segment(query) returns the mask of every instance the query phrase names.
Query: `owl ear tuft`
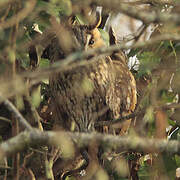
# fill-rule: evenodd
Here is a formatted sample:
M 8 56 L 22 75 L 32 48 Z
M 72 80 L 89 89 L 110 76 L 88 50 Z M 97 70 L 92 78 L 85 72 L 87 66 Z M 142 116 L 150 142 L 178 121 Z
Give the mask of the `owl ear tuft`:
M 99 11 L 96 11 L 96 19 L 94 23 L 88 26 L 89 31 L 90 30 L 94 30 L 92 29 L 98 28 L 101 23 L 101 19 L 102 21 L 101 15 Z

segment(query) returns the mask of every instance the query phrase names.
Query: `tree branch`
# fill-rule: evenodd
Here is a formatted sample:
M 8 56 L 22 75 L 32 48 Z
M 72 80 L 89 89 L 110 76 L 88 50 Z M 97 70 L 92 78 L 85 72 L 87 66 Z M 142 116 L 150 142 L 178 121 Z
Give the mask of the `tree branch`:
M 121 118 L 110 120 L 112 121 L 101 121 L 95 122 L 95 127 L 100 126 L 110 126 L 117 123 L 122 123 L 126 121 L 127 120 L 134 118 L 138 115 L 142 113 L 143 112 L 137 111 L 135 112 L 134 112 L 129 115 L 120 117 Z
M 53 145 L 62 147 L 68 144 L 67 142 L 72 142 L 76 143 L 77 147 L 81 148 L 89 145 L 90 142 L 96 140 L 98 144 L 103 147 L 101 148 L 121 151 L 126 150 L 149 153 L 158 152 L 167 152 L 173 154 L 175 153 L 180 154 L 180 142 L 175 140 L 167 141 L 169 140 L 152 139 L 142 138 L 129 136 L 125 137 L 119 136 L 108 135 L 96 133 L 76 133 L 66 132 L 58 131 L 60 132 L 46 131 L 42 132 L 42 131 L 35 129 L 31 131 L 25 131 L 14 137 L 0 144 L 1 157 L 12 155 L 16 153 L 24 150 L 30 147 L 38 147 L 44 145 Z
M 32 127 L 31 126 L 21 114 L 16 108 L 9 100 L 5 100 L 3 101 L 3 98 L 0 97 L 1 101 L 2 100 L 4 104 L 11 113 L 13 113 L 13 114 L 21 124 L 23 126 L 28 130 L 32 130 Z
M 79 0 L 79 7 L 86 6 L 90 4 L 90 3 L 94 3 L 98 6 L 101 6 L 110 10 L 112 10 L 118 12 L 120 11 L 125 14 L 136 19 L 138 19 L 142 21 L 146 24 L 155 23 L 163 23 L 172 22 L 178 25 L 180 24 L 180 19 L 178 14 L 166 12 L 158 11 L 149 11 L 149 12 L 142 9 L 139 9 L 137 5 L 136 8 L 133 8 L 132 5 L 127 5 L 129 4 L 118 0 L 108 1 L 110 0 L 87 0 L 85 1 Z M 156 4 L 158 2 L 152 1 L 148 3 L 152 3 Z M 165 2 L 164 5 L 168 4 L 170 4 Z M 144 4 L 144 2 L 141 3 Z
M 57 72 L 65 71 L 69 69 L 84 65 L 87 65 L 93 63 L 99 58 L 97 58 L 93 61 L 79 61 L 82 60 L 83 60 L 95 54 L 102 55 L 108 55 L 115 51 L 121 50 L 124 49 L 139 48 L 146 47 L 155 43 L 159 42 L 163 40 L 180 40 L 180 35 L 170 34 L 163 34 L 156 37 L 153 38 L 153 39 L 146 41 L 142 42 L 138 42 L 132 45 L 123 44 L 110 46 L 111 47 L 103 47 L 94 49 L 90 49 L 86 51 L 72 53 L 66 58 L 64 60 L 58 61 L 52 64 L 51 67 L 37 70 L 32 72 L 26 72 L 21 75 L 21 77 L 34 79 L 37 78 L 42 80 L 43 78 L 47 77 L 51 74 Z M 77 63 L 72 65 L 71 63 L 73 63 L 75 62 Z
M 23 92 L 23 91 L 26 87 L 26 85 L 22 86 L 23 80 L 24 78 L 28 78 L 32 80 L 31 81 L 30 87 L 31 86 L 41 81 L 45 78 L 48 78 L 50 74 L 54 73 L 61 72 L 84 65 L 87 65 L 93 63 L 99 59 L 97 58 L 92 61 L 82 61 L 85 59 L 95 54 L 103 55 L 107 55 L 112 54 L 112 52 L 124 49 L 139 48 L 144 48 L 155 43 L 165 40 L 180 40 L 180 35 L 174 34 L 163 34 L 146 41 L 142 42 L 138 42 L 132 45 L 123 44 L 119 45 L 115 45 L 108 47 L 104 47 L 93 49 L 87 50 L 89 51 L 77 52 L 73 53 L 63 60 L 59 61 L 56 62 L 49 67 L 48 68 L 38 69 L 32 72 L 29 71 L 21 74 L 18 76 L 7 82 L 0 82 L 1 84 L 0 91 L 6 99 L 7 98 L 14 96 L 15 94 Z M 18 83 L 22 83 L 17 87 L 20 87 L 23 89 L 18 89 L 15 87 L 16 83 L 15 84 L 16 80 Z M 14 88 L 14 89 L 13 93 L 12 91 L 9 92 L 9 89 L 11 89 Z M 8 91 L 10 94 L 7 94 Z

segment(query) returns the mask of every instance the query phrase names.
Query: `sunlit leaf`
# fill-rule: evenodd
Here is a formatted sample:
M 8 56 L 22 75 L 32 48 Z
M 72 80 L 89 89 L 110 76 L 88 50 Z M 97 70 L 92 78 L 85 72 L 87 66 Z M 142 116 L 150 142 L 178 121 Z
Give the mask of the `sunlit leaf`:
M 47 59 L 41 58 L 40 62 L 39 63 L 39 67 L 41 68 L 45 68 L 49 66 L 50 65 L 50 61 Z
M 68 138 L 67 134 L 65 137 L 63 133 L 57 133 L 57 134 L 56 138 L 57 137 L 54 142 L 53 142 L 56 147 L 59 147 L 62 153 L 62 157 L 65 158 L 72 158 L 74 155 L 74 146 L 70 138 Z
M 16 96 L 16 105 L 19 110 L 23 110 L 24 109 L 24 105 L 23 98 L 22 96 Z
M 8 51 L 9 55 L 8 53 L 9 57 L 9 60 L 11 63 L 15 62 L 16 58 L 15 51 L 13 49 L 9 48 L 8 47 Z
M 122 158 L 118 158 L 114 160 L 113 165 L 114 169 L 118 174 L 120 177 L 128 177 L 129 172 L 128 165 L 127 161 L 123 158 L 121 157 Z
M 103 39 L 107 46 L 109 45 L 109 36 L 108 32 L 104 31 L 104 30 L 99 28 L 99 30 Z
M 32 93 L 32 103 L 34 107 L 38 107 L 39 106 L 41 101 L 41 97 L 40 86 L 39 87 L 35 89 Z
M 101 169 L 97 171 L 96 175 L 96 179 L 99 180 L 103 180 L 101 179 L 105 180 L 108 180 L 109 179 L 106 173 L 106 172 Z
M 144 119 L 145 122 L 153 123 L 154 121 L 154 110 L 152 106 L 151 106 L 149 107 L 148 107 L 145 114 Z

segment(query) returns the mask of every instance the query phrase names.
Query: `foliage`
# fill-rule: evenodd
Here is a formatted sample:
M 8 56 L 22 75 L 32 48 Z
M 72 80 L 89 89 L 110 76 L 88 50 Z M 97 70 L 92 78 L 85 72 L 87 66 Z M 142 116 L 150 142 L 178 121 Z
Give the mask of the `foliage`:
M 5 141 L 13 136 L 16 136 L 20 131 L 24 130 L 13 115 L 8 111 L 6 105 L 2 102 L 7 99 L 11 100 L 16 107 L 31 125 L 44 130 L 52 130 L 53 122 L 52 118 L 50 88 L 49 79 L 55 70 L 60 70 L 66 62 L 60 65 L 58 63 L 52 65 L 44 53 L 53 38 L 52 32 L 61 33 L 60 30 L 64 33 L 64 37 L 68 40 L 68 31 L 62 31 L 64 26 L 60 23 L 68 23 L 68 18 L 72 15 L 76 17 L 76 21 L 81 24 L 88 24 L 90 15 L 97 6 L 102 6 L 102 14 L 111 14 L 114 16 L 121 12 L 132 18 L 138 19 L 142 21 L 145 27 L 153 23 L 156 27 L 148 41 L 136 35 L 130 45 L 124 44 L 116 49 L 127 50 L 127 58 L 135 57 L 138 62 L 138 68 L 132 66 L 131 70 L 136 78 L 137 85 L 138 103 L 136 109 L 139 114 L 135 115 L 136 121 L 136 125 L 130 129 L 128 136 L 135 136 L 146 137 L 156 139 L 180 140 L 180 131 L 179 127 L 180 123 L 180 106 L 179 102 L 180 90 L 180 61 L 179 10 L 180 5 L 178 1 L 166 1 L 161 0 L 148 2 L 148 7 L 141 10 L 138 4 L 135 4 L 131 12 L 133 4 L 127 3 L 129 9 L 126 9 L 122 2 L 89 0 L 85 2 L 81 0 L 76 1 L 72 0 L 36 0 L 14 1 L 8 0 L 0 2 L 0 79 L 1 83 L 0 92 L 0 99 L 2 104 L 0 106 L 0 133 L 1 141 Z M 94 167 L 91 167 L 93 172 L 95 168 L 99 169 L 94 176 L 98 179 L 108 179 L 108 175 L 113 179 L 128 179 L 131 174 L 133 179 L 136 175 L 140 180 L 151 179 L 176 179 L 176 169 L 180 167 L 180 154 L 162 153 L 157 152 L 152 154 L 146 152 L 140 152 L 140 156 L 137 152 L 114 152 L 102 152 L 100 158 L 102 169 L 94 159 Z M 18 155 L 2 160 L 0 168 L 0 172 L 4 179 L 8 178 L 17 177 L 16 179 L 22 179 L 27 176 L 31 177 L 35 176 L 44 178 L 46 173 L 51 172 L 52 165 L 58 155 L 63 159 L 63 154 L 68 153 L 68 148 L 73 146 L 65 139 L 61 138 L 61 145 L 65 152 L 54 152 L 53 158 L 48 156 L 50 152 L 51 147 L 39 147 L 35 150 L 28 147 L 26 151 L 21 154 L 20 160 L 18 160 Z M 109 24 L 107 20 L 107 26 L 99 28 L 100 33 L 107 46 L 109 46 L 109 33 L 103 29 L 108 29 Z M 75 169 L 79 164 L 84 164 L 82 159 L 77 163 L 75 157 L 72 161 L 71 166 L 63 169 L 61 163 L 60 166 L 63 173 L 69 170 Z M 83 87 L 90 93 L 93 88 L 88 78 L 84 78 Z M 129 169 L 127 174 L 123 176 L 121 172 L 126 164 L 135 165 Z M 74 179 L 81 174 L 76 173 L 65 180 Z M 45 165 L 45 159 L 50 165 L 45 169 L 41 164 Z M 55 179 L 57 179 L 59 174 L 54 170 Z M 75 61 L 65 68 L 71 68 L 70 65 L 76 65 Z M 73 56 L 79 56 L 81 60 L 81 53 L 79 52 Z M 68 158 L 62 163 L 66 164 L 69 161 Z M 147 29 L 143 30 L 141 35 L 145 34 Z M 145 13 L 145 17 L 141 15 L 141 11 Z M 94 141 L 91 146 L 97 146 Z M 66 58 L 70 55 L 75 52 L 70 52 Z M 140 5 L 144 2 L 140 0 Z M 30 53 L 30 47 L 32 47 L 32 51 Z M 73 122 L 71 129 L 73 129 Z

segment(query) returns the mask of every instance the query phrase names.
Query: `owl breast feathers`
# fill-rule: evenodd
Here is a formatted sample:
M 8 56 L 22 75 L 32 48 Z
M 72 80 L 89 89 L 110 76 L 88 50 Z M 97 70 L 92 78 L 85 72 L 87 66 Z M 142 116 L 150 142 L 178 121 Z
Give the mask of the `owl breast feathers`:
M 64 72 L 57 73 L 51 76 L 50 80 L 50 84 L 53 108 L 52 112 L 55 124 L 67 130 L 74 130 L 82 132 L 87 132 L 95 130 L 94 123 L 100 121 L 107 121 L 131 114 L 135 108 L 137 99 L 136 96 L 136 85 L 135 80 L 124 60 L 122 60 L 122 51 L 120 56 L 107 56 L 101 57 L 95 56 L 95 60 L 90 63 L 70 69 Z M 88 46 L 88 48 L 96 48 L 96 41 L 98 44 L 98 48 L 100 43 L 103 44 L 99 34 L 94 33 L 98 31 L 97 26 L 91 27 L 91 29 L 85 28 L 76 25 L 74 36 L 76 37 L 77 41 L 80 40 L 83 47 Z M 50 58 L 51 62 L 56 61 L 58 56 L 54 56 L 54 54 L 61 54 L 61 48 L 56 43 L 51 48 Z M 126 133 L 130 125 L 130 119 L 117 126 L 121 135 L 122 134 Z M 79 38 L 80 34 L 85 34 L 83 38 Z M 88 33 L 89 39 L 86 38 Z M 82 42 L 83 39 L 86 42 Z

